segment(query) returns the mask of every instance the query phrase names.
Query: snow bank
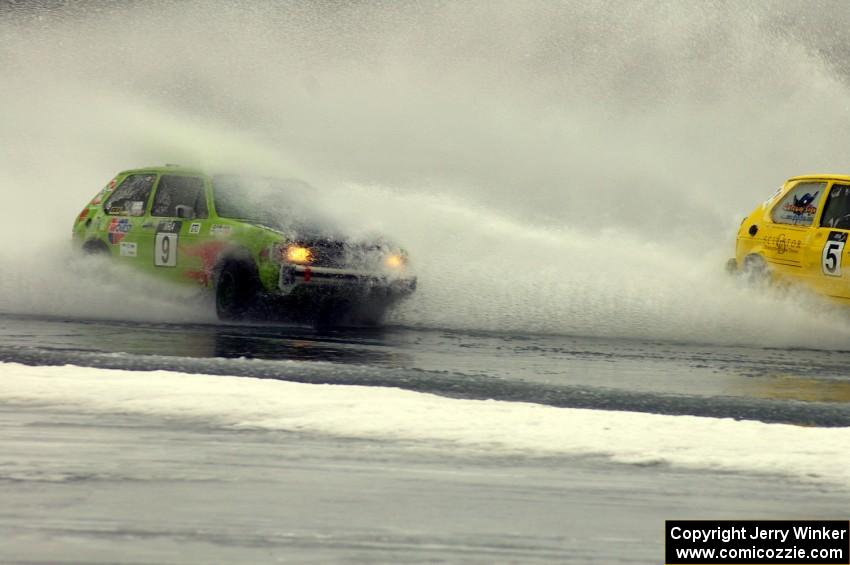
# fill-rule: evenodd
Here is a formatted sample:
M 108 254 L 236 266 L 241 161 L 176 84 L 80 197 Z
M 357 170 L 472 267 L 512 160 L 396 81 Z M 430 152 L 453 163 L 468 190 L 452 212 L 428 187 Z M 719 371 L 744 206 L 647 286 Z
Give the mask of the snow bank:
M 476 456 L 502 455 L 545 456 L 601 456 L 626 464 L 663 464 L 692 469 L 777 474 L 850 486 L 850 428 L 812 428 L 725 419 L 560 408 L 522 403 L 455 399 L 389 388 L 306 384 L 248 378 L 192 375 L 162 371 L 136 372 L 75 367 L 36 367 L 0 363 L 0 403 L 7 405 L 41 405 L 88 413 L 124 413 L 182 420 L 223 428 L 248 428 L 322 434 L 337 437 L 403 442 L 415 449 L 451 449 L 453 454 Z

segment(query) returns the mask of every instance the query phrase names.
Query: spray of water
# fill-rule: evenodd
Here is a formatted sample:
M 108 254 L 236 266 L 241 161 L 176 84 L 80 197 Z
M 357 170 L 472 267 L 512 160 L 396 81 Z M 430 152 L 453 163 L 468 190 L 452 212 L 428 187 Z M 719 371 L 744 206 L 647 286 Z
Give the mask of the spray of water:
M 171 162 L 305 178 L 320 188 L 318 197 L 353 229 L 380 230 L 405 244 L 421 277 L 419 293 L 394 314 L 394 322 L 424 326 L 821 346 L 848 344 L 850 323 L 804 296 L 779 297 L 739 286 L 721 274 L 739 219 L 787 176 L 808 171 L 843 171 L 850 132 L 844 121 L 850 99 L 841 57 L 850 47 L 839 32 L 847 10 L 830 2 L 751 7 L 735 3 L 557 3 L 537 2 L 317 4 L 150 2 L 117 6 L 92 0 L 70 6 L 0 5 L 0 210 L 0 310 L 133 317 L 140 313 L 169 320 L 198 319 L 194 307 L 168 308 L 182 299 L 127 275 L 103 288 L 110 267 L 87 268 L 67 254 L 70 223 L 82 204 L 120 168 Z M 821 23 L 836 34 L 811 34 Z M 163 307 L 140 307 L 141 296 Z

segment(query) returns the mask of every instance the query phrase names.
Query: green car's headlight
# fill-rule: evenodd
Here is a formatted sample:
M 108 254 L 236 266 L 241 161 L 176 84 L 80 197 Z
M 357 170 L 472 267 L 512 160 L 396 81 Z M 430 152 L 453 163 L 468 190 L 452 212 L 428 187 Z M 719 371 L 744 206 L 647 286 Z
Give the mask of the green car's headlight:
M 384 263 L 386 267 L 393 269 L 400 269 L 404 267 L 407 263 L 407 259 L 406 255 L 399 253 L 396 253 L 388 255 L 384 258 Z
M 310 249 L 306 247 L 298 245 L 290 245 L 283 250 L 283 255 L 286 260 L 291 263 L 302 264 L 308 264 L 312 262 L 312 253 Z

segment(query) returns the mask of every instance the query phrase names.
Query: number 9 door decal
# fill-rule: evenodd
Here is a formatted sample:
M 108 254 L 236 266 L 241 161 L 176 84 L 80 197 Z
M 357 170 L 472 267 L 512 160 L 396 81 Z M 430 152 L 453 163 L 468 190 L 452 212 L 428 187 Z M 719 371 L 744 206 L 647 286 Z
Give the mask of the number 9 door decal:
M 155 266 L 164 267 L 176 267 L 177 261 L 177 252 L 178 234 L 174 233 L 157 233 L 156 238 L 154 252 L 154 262 Z
M 841 270 L 842 256 L 847 237 L 847 233 L 837 232 L 830 232 L 829 237 L 825 243 L 822 253 L 822 271 L 823 275 L 841 277 Z

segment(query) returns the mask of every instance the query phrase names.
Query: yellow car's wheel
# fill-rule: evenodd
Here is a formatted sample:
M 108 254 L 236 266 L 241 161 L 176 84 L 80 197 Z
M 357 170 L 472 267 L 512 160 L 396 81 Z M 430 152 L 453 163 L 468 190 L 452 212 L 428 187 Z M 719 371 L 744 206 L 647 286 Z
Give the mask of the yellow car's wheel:
M 761 284 L 770 282 L 771 277 L 768 265 L 762 256 L 755 254 L 745 256 L 741 270 L 741 273 L 748 282 L 755 284 Z

